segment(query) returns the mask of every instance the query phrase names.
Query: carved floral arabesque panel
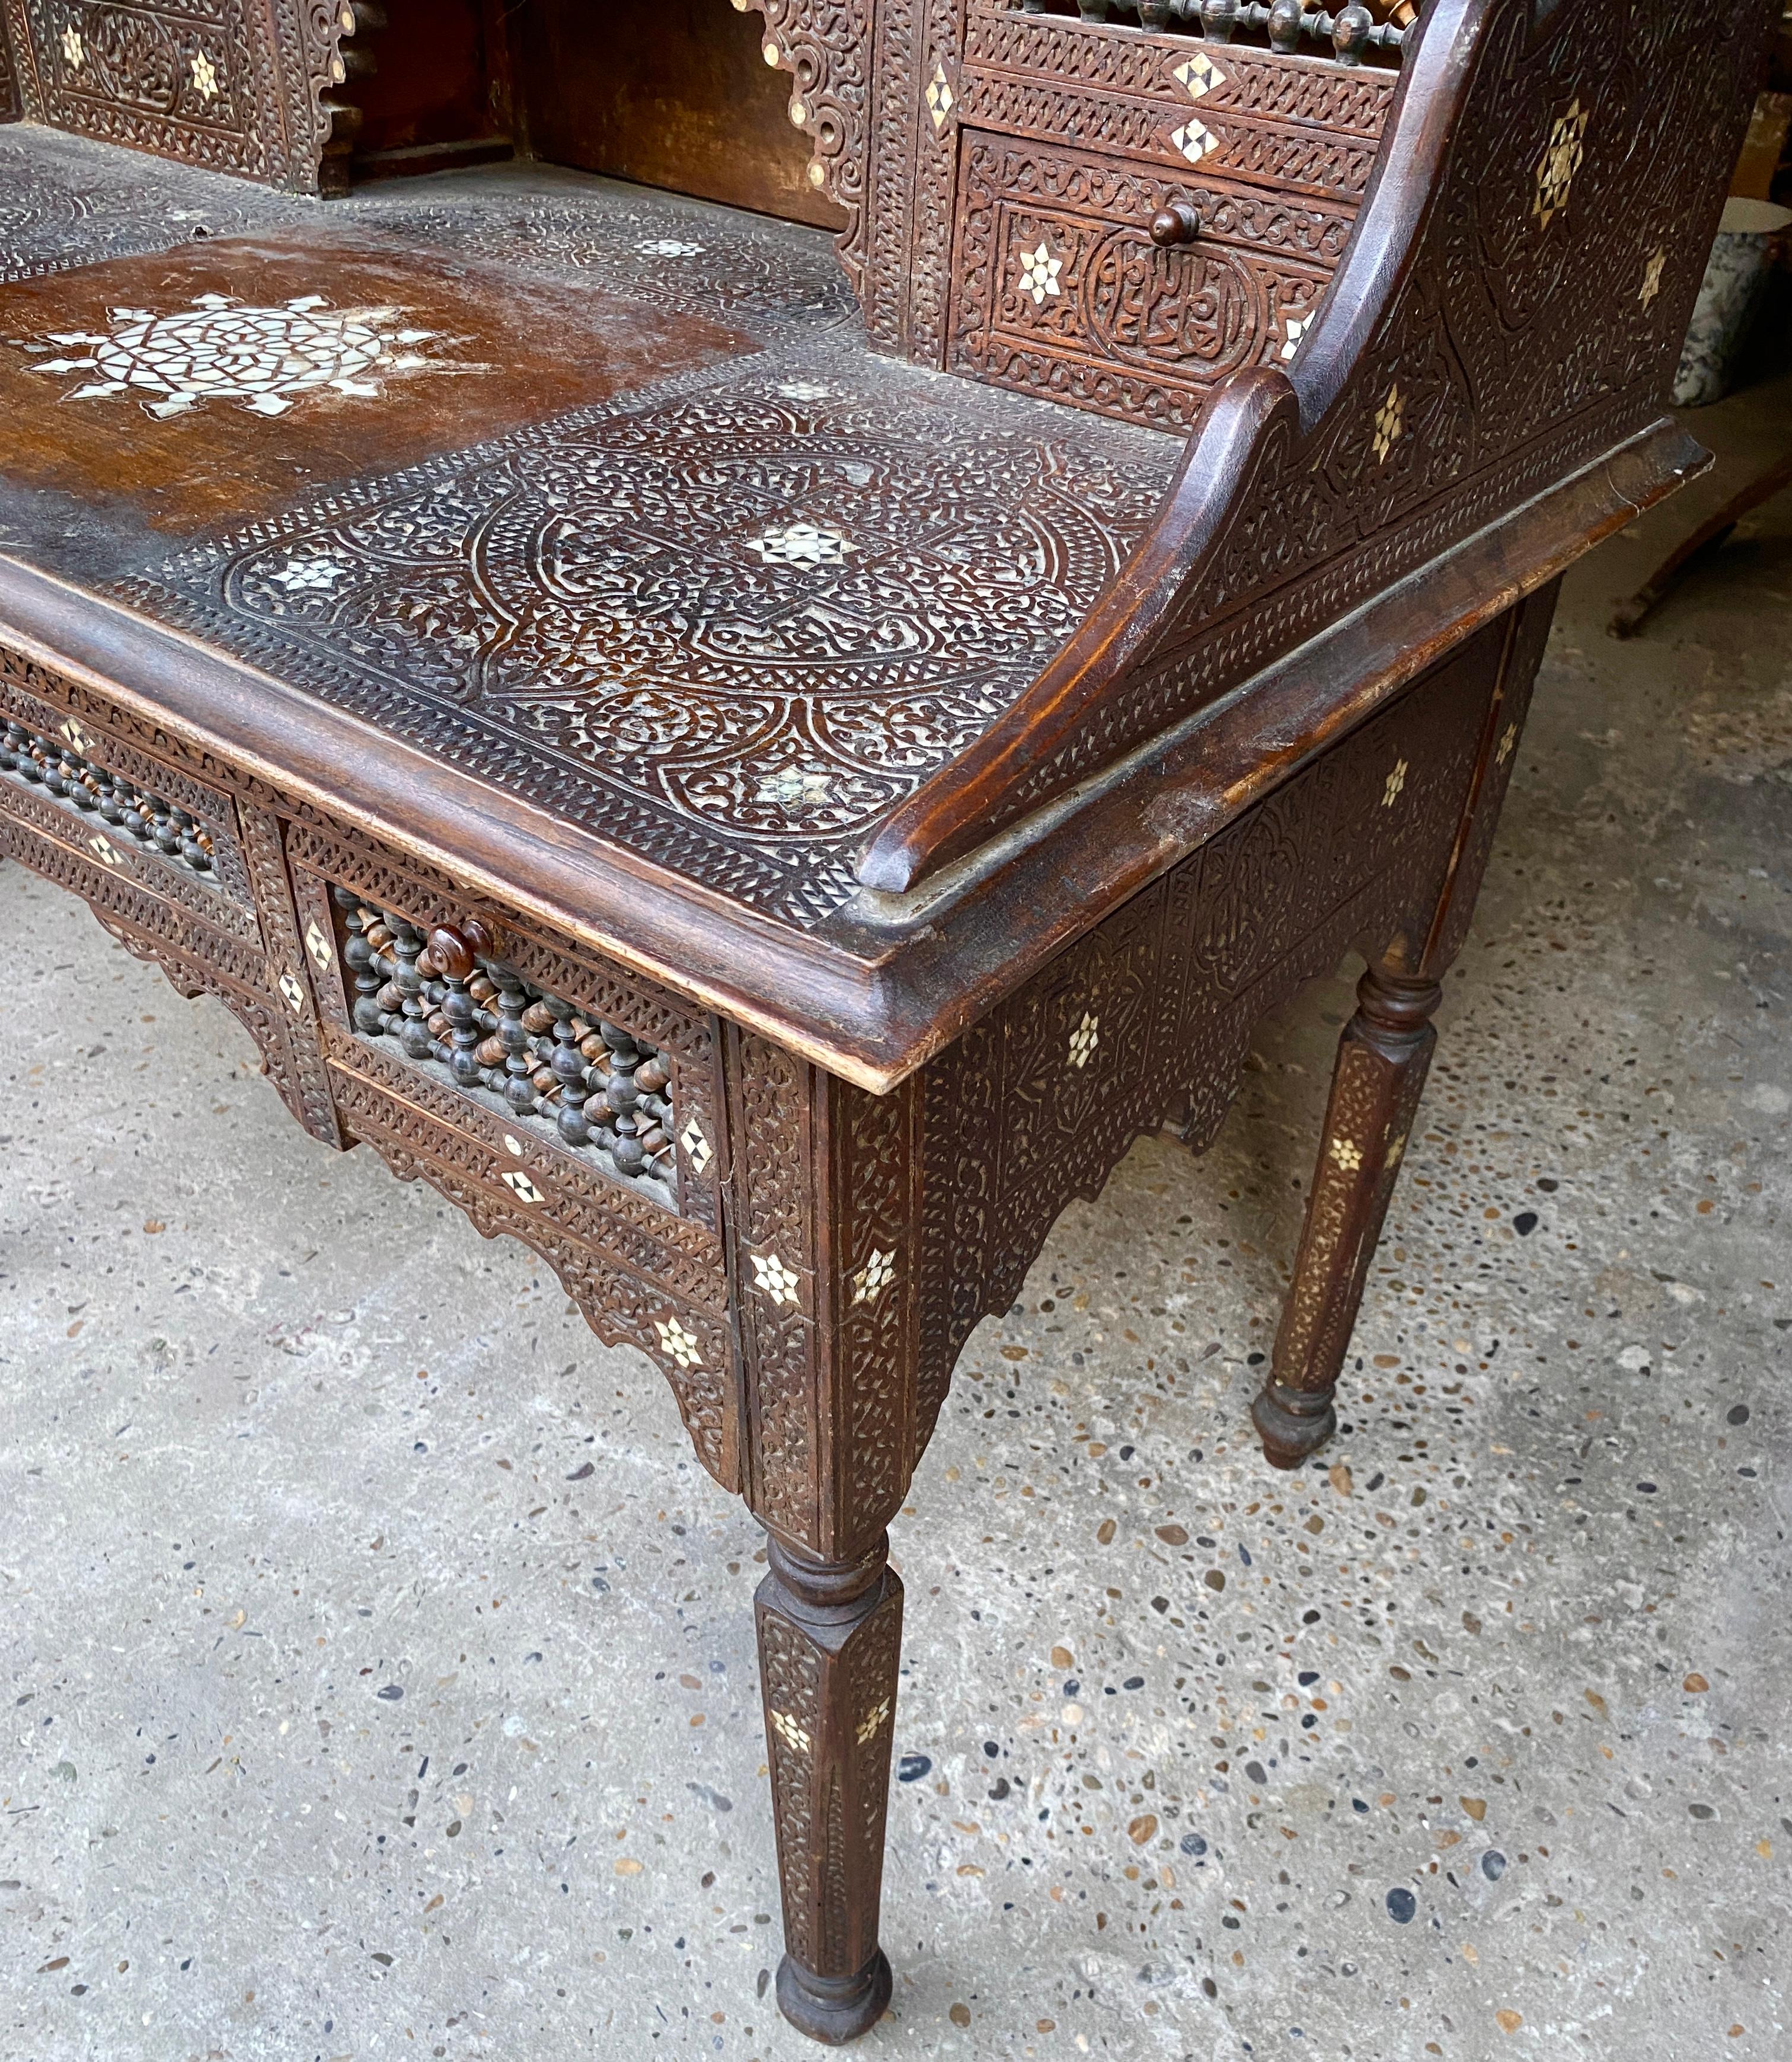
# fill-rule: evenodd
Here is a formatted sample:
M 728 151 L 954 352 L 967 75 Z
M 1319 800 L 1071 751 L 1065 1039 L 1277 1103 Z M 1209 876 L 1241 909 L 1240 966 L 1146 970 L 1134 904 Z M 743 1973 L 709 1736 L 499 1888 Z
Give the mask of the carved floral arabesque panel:
M 1173 443 L 962 387 L 943 406 L 928 379 L 842 349 L 816 349 L 660 390 L 659 399 L 593 408 L 327 500 L 310 511 L 187 555 L 125 597 L 693 878 L 803 923 L 816 921 L 854 893 L 853 853 L 867 825 L 976 736 L 1067 639 L 1151 516 L 1177 453 Z
M 235 173 L 312 192 L 329 118 L 319 103 L 343 32 L 341 8 L 318 0 L 275 0 L 271 7 L 239 0 L 6 0 L 6 16 L 20 71 L 21 98 L 29 117 L 78 134 L 149 150 L 184 163 Z
M 771 334 L 840 322 L 854 314 L 853 297 L 826 232 L 674 196 L 610 187 L 581 191 L 561 185 L 546 192 L 532 191 L 513 174 L 500 190 L 488 187 L 456 195 L 452 203 L 421 202 L 398 185 L 344 203 L 342 211 L 384 232 L 540 272 L 558 272 L 651 305 Z
M 228 180 L 134 154 L 126 157 L 81 138 L 35 129 L 0 130 L 0 283 L 172 247 L 195 238 L 221 236 L 292 220 L 300 205 Z

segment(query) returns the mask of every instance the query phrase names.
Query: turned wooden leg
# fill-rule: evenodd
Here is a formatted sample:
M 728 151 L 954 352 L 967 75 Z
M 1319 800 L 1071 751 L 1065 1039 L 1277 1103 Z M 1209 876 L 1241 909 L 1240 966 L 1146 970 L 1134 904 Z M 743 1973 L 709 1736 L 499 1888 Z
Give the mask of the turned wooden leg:
M 1371 965 L 1358 987 L 1358 1008 L 1340 1041 L 1322 1143 L 1292 1282 L 1276 1338 L 1269 1376 L 1252 1410 L 1268 1461 L 1276 1466 L 1292 1469 L 1326 1442 L 1336 1427 L 1333 1394 L 1353 1330 L 1369 1266 L 1409 1136 L 1436 1037 L 1430 1020 L 1442 993 L 1436 981 Z
M 786 1951 L 777 1972 L 777 1994 L 783 2015 L 802 2032 L 827 2044 L 843 2044 L 870 2029 L 888 2008 L 893 1978 L 877 1937 L 902 1623 L 902 1586 L 887 1565 L 888 1535 L 858 1560 L 820 1561 L 768 1534 L 769 1571 L 756 1594 L 757 1623 L 782 1892 Z

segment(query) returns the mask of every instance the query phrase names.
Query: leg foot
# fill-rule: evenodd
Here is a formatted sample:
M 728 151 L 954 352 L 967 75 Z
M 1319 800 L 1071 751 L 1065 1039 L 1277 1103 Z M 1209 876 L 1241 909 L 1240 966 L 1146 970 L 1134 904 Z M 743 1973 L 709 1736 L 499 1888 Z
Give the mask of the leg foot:
M 780 2009 L 799 2030 L 824 2043 L 842 2044 L 868 2030 L 889 2005 L 892 1976 L 877 1936 L 902 1619 L 902 1585 L 887 1566 L 887 1536 L 854 1561 L 814 1559 L 773 1534 L 769 1540 L 769 1571 L 756 1596 L 762 1687 L 773 1780 L 786 1948 L 777 1982 Z
M 893 1983 L 890 1965 L 880 1948 L 864 1969 L 847 1978 L 823 1977 L 801 1967 L 786 1953 L 779 1964 L 776 1982 L 777 1997 L 782 2015 L 801 2032 L 826 2044 L 845 2044 L 869 2030 L 883 2015 L 890 2004 Z
M 1340 1042 L 1322 1144 L 1292 1282 L 1276 1342 L 1268 1378 L 1252 1410 L 1268 1462 L 1279 1468 L 1295 1468 L 1330 1438 L 1337 1424 L 1332 1396 L 1353 1330 L 1367 1275 L 1416 1111 L 1436 1037 L 1430 1019 L 1442 993 L 1436 981 L 1372 965 L 1359 985 L 1359 1007 Z
M 1265 1458 L 1272 1466 L 1284 1470 L 1296 1468 L 1329 1440 L 1336 1429 L 1336 1415 L 1330 1390 L 1305 1391 L 1283 1387 L 1272 1374 L 1252 1405 L 1252 1417 L 1262 1442 Z

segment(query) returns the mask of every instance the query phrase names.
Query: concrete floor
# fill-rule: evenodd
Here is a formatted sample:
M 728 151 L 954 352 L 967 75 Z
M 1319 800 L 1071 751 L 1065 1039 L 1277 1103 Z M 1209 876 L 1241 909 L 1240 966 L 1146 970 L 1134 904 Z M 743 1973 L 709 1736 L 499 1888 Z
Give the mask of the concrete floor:
M 1572 580 L 1473 939 L 1449 985 L 1439 1063 L 1360 1326 L 1345 1433 L 1324 1469 L 1275 1478 L 1251 1446 L 1244 1411 L 1274 1322 L 1348 981 L 1322 985 L 1264 1032 L 1227 1132 L 1206 1162 L 1143 1144 L 1095 1206 L 1069 1211 L 1011 1316 L 976 1334 L 895 1546 L 910 1599 L 884 1929 L 898 1987 L 866 2056 L 1403 2058 L 1549 2056 L 1784 2062 L 1792 1787 L 1787 1759 L 1792 1054 L 1792 495 L 1629 647 L 1605 638 L 1604 615 L 1696 514 L 1792 436 L 1792 380 L 1694 419 L 1735 466 L 1602 551 Z M 70 900 L 10 867 L 0 875 L 0 945 L 12 999 L 0 1074 L 0 2055 L 42 2062 L 492 2056 L 508 2062 L 810 2056 L 766 1995 L 780 1936 L 749 1611 L 758 1534 L 689 1459 L 669 1398 L 644 1360 L 594 1344 L 541 1266 L 363 1154 L 333 1158 L 291 1125 L 221 1007 L 184 1005 Z

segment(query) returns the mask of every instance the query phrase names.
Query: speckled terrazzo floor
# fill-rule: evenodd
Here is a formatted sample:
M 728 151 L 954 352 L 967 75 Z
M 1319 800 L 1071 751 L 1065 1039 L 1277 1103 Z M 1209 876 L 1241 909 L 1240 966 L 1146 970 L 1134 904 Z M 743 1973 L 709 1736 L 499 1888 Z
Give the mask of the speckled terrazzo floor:
M 961 2057 L 1725 2057 L 1780 2062 L 1792 2049 L 1784 1982 L 1792 1865 L 1786 1378 L 1791 1349 L 1792 497 L 1632 647 L 1603 637 L 1605 612 L 1696 512 L 1691 495 L 1574 576 L 1474 937 L 1449 985 L 1439 1063 L 1363 1318 L 1344 1438 L 1300 1477 L 1272 1476 L 1248 1442 L 1244 1411 L 1272 1330 L 1348 981 L 1322 985 L 1264 1032 L 1230 1127 L 1207 1162 L 1142 1145 L 1097 1205 L 1070 1211 L 1009 1318 L 979 1331 L 896 1540 L 910 1601 L 884 1936 L 898 1970 L 894 2008 L 862 2052 Z M 292 1128 L 221 1009 L 183 1004 L 66 898 L 10 869 L 0 874 L 0 936 L 11 997 L 0 1086 L 0 2056 L 46 2062 L 483 2056 L 513 2062 L 815 2053 L 772 2009 L 777 1899 L 749 1606 L 758 1535 L 690 1461 L 669 1397 L 641 1360 L 594 1345 L 544 1270 L 363 1155 L 335 1160 Z M 1756 390 L 1696 422 L 1748 464 L 1791 435 L 1788 391 Z

